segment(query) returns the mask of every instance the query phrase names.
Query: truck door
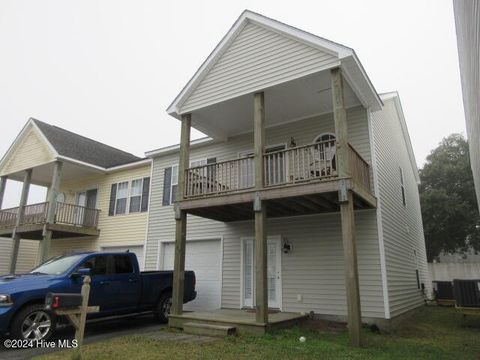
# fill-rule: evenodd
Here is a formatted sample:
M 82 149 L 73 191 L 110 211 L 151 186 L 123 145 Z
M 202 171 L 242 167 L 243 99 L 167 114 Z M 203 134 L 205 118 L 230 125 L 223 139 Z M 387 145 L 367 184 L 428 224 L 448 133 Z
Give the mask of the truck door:
M 109 257 L 111 256 L 99 254 L 89 258 L 78 267 L 81 268 L 89 268 L 91 271 L 91 279 L 89 303 L 90 306 L 100 306 L 100 313 L 108 312 L 111 308 L 108 294 L 111 283 L 111 279 L 113 275 L 108 269 Z M 82 281 L 78 281 L 79 291 L 80 291 Z
M 117 310 L 137 309 L 141 293 L 141 280 L 138 271 L 132 262 L 134 254 L 126 253 L 124 254 L 114 255 L 112 256 L 113 262 L 113 272 L 114 272 L 111 283 L 111 287 L 112 295 L 115 294 L 111 299 L 112 306 Z

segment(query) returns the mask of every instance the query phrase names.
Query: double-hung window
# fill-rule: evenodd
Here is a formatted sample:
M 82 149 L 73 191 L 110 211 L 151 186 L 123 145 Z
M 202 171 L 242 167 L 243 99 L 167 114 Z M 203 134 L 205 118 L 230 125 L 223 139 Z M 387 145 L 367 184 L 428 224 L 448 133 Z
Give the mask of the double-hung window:
M 129 212 L 132 213 L 136 212 L 140 212 L 141 208 L 142 192 L 143 179 L 136 179 L 131 182 L 130 197 L 130 201 Z
M 171 169 L 171 181 L 170 200 L 170 204 L 173 204 L 175 201 L 177 197 L 178 179 L 178 165 L 173 165 Z
M 144 178 L 136 179 L 129 181 L 125 181 L 118 183 L 112 184 L 111 189 L 109 211 L 109 216 L 120 215 L 131 213 L 135 213 L 144 212 L 148 210 L 150 184 L 150 177 L 146 177 Z
M 128 182 L 120 182 L 122 183 L 118 183 L 117 188 L 116 200 L 115 209 L 115 215 L 125 214 L 127 209 L 128 189 Z

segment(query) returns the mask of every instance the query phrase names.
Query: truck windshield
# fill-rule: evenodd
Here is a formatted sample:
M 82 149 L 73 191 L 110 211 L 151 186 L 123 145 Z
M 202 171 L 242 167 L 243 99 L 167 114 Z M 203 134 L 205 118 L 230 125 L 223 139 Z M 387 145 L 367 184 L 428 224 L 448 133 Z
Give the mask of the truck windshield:
M 59 275 L 65 273 L 69 268 L 82 258 L 85 256 L 77 253 L 77 255 L 66 255 L 53 258 L 47 261 L 36 268 L 32 269 L 30 272 L 31 274 L 40 273 L 38 274 Z

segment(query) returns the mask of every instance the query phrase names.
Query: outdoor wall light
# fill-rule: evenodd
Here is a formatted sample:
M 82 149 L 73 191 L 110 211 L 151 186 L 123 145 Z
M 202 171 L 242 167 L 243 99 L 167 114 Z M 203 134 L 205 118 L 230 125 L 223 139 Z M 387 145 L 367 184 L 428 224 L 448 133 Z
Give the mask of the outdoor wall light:
M 282 249 L 283 253 L 288 254 L 286 253 L 290 253 L 292 249 L 292 246 L 286 239 L 283 243 Z

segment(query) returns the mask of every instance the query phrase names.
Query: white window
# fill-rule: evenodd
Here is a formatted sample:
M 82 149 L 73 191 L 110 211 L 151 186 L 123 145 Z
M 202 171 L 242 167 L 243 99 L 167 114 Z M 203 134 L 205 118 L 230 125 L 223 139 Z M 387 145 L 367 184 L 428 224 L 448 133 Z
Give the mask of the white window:
M 136 179 L 131 182 L 130 198 L 130 202 L 129 211 L 131 213 L 137 212 L 140 212 L 141 209 L 142 197 L 143 179 Z
M 170 204 L 173 204 L 175 201 L 177 196 L 178 180 L 178 165 L 174 165 L 172 166 L 171 179 L 170 199 Z
M 128 182 L 120 182 L 122 183 L 118 183 L 117 188 L 116 200 L 115 211 L 115 215 L 124 214 L 126 213 L 127 206 L 128 190 Z
M 400 172 L 400 178 L 401 190 L 402 202 L 405 207 L 406 205 L 406 194 L 404 182 L 403 170 L 400 166 L 399 170 Z
M 199 160 L 193 160 L 190 162 L 190 166 L 191 168 L 199 166 L 206 165 L 207 163 L 207 159 L 201 159 Z

